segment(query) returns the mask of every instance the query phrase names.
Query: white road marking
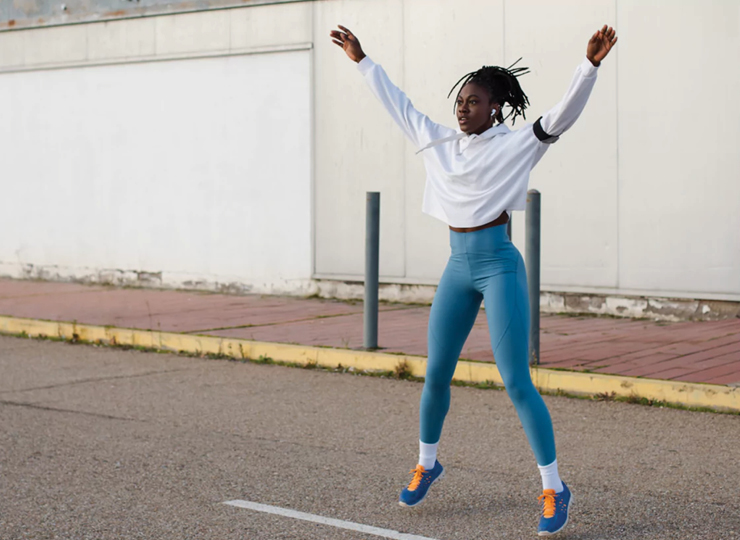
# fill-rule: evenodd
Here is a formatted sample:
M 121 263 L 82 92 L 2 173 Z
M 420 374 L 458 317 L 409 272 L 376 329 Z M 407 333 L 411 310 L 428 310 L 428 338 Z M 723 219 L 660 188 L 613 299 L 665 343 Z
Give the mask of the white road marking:
M 433 540 L 435 539 L 416 535 L 408 534 L 386 529 L 345 521 L 273 506 L 242 500 L 233 500 L 222 503 L 228 505 L 252 510 L 326 525 L 395 540 Z

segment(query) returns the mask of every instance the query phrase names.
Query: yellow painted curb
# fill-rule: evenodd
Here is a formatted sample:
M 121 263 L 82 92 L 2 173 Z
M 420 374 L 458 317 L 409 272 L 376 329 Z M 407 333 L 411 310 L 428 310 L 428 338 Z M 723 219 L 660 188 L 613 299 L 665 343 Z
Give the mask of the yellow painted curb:
M 201 355 L 212 354 L 247 360 L 269 359 L 302 365 L 312 364 L 329 368 L 343 367 L 372 371 L 392 371 L 405 362 L 410 375 L 421 377 L 425 376 L 426 359 L 422 357 L 252 341 L 248 340 L 98 326 L 0 316 L 0 333 L 33 337 L 47 337 L 113 345 L 124 345 Z M 630 396 L 694 407 L 705 407 L 719 410 L 740 412 L 740 388 L 718 385 L 635 378 L 621 376 L 531 368 L 532 379 L 540 391 L 586 395 L 605 394 L 626 397 Z M 495 364 L 481 362 L 459 361 L 454 376 L 456 380 L 474 383 L 494 383 L 502 386 L 503 382 Z

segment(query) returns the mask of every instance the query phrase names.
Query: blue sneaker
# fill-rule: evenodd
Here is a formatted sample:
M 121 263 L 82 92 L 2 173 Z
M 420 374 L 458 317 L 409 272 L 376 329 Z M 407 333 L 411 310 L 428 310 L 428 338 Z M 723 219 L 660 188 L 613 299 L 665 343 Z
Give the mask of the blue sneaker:
M 416 469 L 409 471 L 414 475 L 408 487 L 401 492 L 399 499 L 399 505 L 407 507 L 412 507 L 417 505 L 423 501 L 431 485 L 444 476 L 444 469 L 438 461 L 435 461 L 435 465 L 430 471 L 426 471 L 422 465 L 417 465 Z
M 544 490 L 543 494 L 538 499 L 543 502 L 543 510 L 538 529 L 538 536 L 545 536 L 553 535 L 561 531 L 567 523 L 568 519 L 569 509 L 572 502 L 572 497 L 569 489 L 563 482 L 564 490 L 558 493 L 551 489 Z

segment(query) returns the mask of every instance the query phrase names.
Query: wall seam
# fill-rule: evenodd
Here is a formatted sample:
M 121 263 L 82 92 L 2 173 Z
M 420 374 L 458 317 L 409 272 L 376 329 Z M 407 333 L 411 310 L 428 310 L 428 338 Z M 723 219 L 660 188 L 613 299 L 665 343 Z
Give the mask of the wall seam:
M 405 279 L 408 275 L 407 267 L 409 255 L 408 254 L 408 230 L 407 226 L 408 220 L 407 194 L 408 184 L 408 179 L 407 175 L 408 169 L 408 151 L 407 153 L 408 142 L 401 146 L 402 154 L 403 178 L 402 202 L 403 208 L 402 217 L 403 239 L 403 270 L 402 275 Z M 406 88 L 406 59 L 405 36 L 405 9 L 406 3 L 401 0 L 401 48 L 402 52 L 401 56 L 402 68 L 402 88 Z
M 618 290 L 621 288 L 621 205 L 620 190 L 621 192 L 620 171 L 620 131 L 619 112 L 620 108 L 619 93 L 619 72 L 620 56 L 618 50 L 615 50 L 616 57 L 615 68 L 615 101 L 616 157 L 616 240 L 617 264 L 616 281 L 615 285 Z M 615 26 L 619 27 L 619 0 L 614 0 L 615 10 Z
M 310 90 L 310 154 L 310 204 L 309 208 L 310 216 L 310 267 L 311 279 L 316 272 L 316 253 L 317 249 L 316 234 L 316 187 L 317 183 L 316 172 L 317 155 L 316 104 L 316 82 L 317 78 L 316 69 L 316 56 L 313 46 L 310 55 L 310 76 L 311 78 L 309 86 Z M 313 44 L 316 40 L 316 4 L 311 5 L 311 41 Z
M 502 37 L 503 65 L 505 66 L 507 65 L 506 52 L 506 0 L 502 0 Z

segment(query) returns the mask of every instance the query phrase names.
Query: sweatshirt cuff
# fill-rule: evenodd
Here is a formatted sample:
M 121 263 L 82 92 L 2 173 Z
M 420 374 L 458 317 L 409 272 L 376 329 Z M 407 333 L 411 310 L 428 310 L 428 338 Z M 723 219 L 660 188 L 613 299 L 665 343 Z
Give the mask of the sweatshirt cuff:
M 598 67 L 593 65 L 590 60 L 585 56 L 582 62 L 579 67 L 585 78 L 595 77 L 598 70 Z
M 369 56 L 365 56 L 357 65 L 357 67 L 361 74 L 363 75 L 367 74 L 370 70 L 375 64 Z

